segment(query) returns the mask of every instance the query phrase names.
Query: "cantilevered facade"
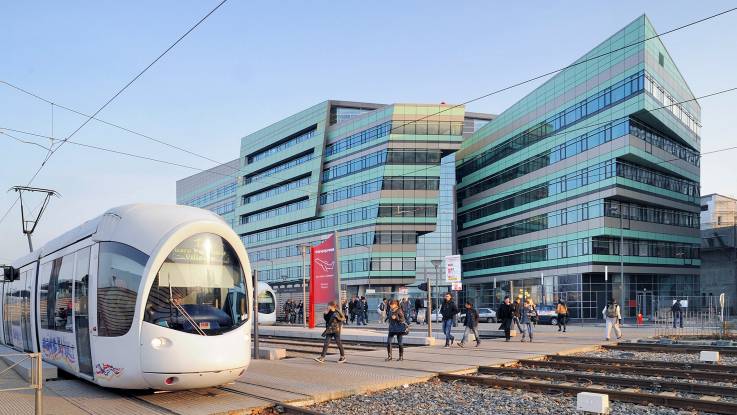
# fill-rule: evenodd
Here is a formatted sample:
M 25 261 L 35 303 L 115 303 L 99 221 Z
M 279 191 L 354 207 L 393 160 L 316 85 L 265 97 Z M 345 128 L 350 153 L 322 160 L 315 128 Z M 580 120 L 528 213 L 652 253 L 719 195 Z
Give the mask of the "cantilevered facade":
M 237 200 L 236 193 L 240 167 L 239 158 L 229 162 L 177 181 L 176 186 L 176 200 L 177 204 L 192 206 L 210 210 L 220 215 L 231 227 L 235 227 L 235 209 Z
M 699 194 L 700 108 L 686 82 L 646 16 L 641 16 L 539 87 L 466 139 L 456 157 L 458 244 L 462 257 L 465 295 L 483 305 L 496 304 L 503 295 L 531 295 L 537 302 L 552 303 L 560 298 L 568 301 L 575 318 L 600 318 L 606 296 L 619 299 L 627 315 L 633 315 L 648 296 L 679 296 L 699 294 Z
M 236 230 L 242 237 L 255 268 L 261 271 L 261 279 L 276 285 L 280 283 L 300 283 L 302 279 L 301 245 L 315 245 L 335 231 L 339 233 L 340 270 L 341 280 L 348 294 L 364 294 L 367 288 L 386 294 L 437 272 L 430 262 L 453 253 L 454 239 L 454 207 L 455 159 L 452 154 L 460 148 L 463 139 L 493 117 L 482 114 L 466 114 L 463 106 L 411 104 L 386 105 L 355 102 L 326 101 L 291 116 L 243 138 L 241 145 L 241 170 L 237 191 Z

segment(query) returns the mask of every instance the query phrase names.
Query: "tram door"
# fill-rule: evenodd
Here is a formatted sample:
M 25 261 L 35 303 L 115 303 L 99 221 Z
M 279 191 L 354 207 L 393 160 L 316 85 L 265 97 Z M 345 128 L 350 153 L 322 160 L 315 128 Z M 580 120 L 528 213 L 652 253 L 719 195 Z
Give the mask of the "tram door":
M 79 369 L 82 374 L 92 377 L 92 363 L 90 343 L 89 297 L 90 289 L 90 261 L 91 247 L 86 247 L 76 252 L 76 263 L 74 279 L 74 320 Z

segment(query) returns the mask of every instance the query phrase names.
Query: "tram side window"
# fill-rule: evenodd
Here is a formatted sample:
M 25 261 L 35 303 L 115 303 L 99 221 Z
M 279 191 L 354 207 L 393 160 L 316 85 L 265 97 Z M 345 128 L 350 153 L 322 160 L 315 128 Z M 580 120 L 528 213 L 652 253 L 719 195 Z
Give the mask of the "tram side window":
M 72 309 L 73 309 L 72 291 L 74 264 L 75 258 L 73 253 L 60 258 L 61 264 L 56 281 L 54 317 L 55 331 L 69 332 L 73 331 Z M 54 279 L 54 275 L 52 271 L 52 280 Z
M 49 288 L 51 273 L 53 267 L 54 261 L 50 261 L 41 265 L 39 275 L 39 296 L 40 300 L 39 305 L 39 309 L 41 324 L 41 328 L 45 329 L 49 329 L 49 321 L 53 321 L 53 319 L 49 319 L 48 309 L 49 311 Z M 51 293 L 55 292 L 55 288 L 52 286 Z M 53 311 L 53 304 L 52 309 Z
M 144 268 L 148 260 L 148 256 L 132 247 L 123 244 L 112 242 L 100 242 L 97 295 L 98 299 L 97 311 L 98 315 L 98 335 L 109 337 L 121 336 L 129 332 L 134 316 L 135 306 Z

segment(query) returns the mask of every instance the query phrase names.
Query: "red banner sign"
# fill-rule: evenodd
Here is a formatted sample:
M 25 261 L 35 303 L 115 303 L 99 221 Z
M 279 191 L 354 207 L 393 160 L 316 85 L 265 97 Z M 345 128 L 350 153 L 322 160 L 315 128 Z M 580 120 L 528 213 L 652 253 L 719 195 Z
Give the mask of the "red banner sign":
M 338 282 L 338 263 L 336 245 L 336 235 L 334 233 L 322 243 L 311 248 L 310 253 L 310 327 L 315 327 L 314 316 L 314 304 L 323 304 L 334 300 L 338 300 L 337 286 Z

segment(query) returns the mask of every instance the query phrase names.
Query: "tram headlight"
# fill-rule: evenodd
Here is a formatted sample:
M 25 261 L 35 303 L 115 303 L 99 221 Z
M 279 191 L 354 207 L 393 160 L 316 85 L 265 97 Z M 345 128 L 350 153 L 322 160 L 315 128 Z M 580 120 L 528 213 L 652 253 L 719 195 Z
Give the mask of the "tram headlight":
M 169 339 L 161 337 L 159 337 L 151 340 L 151 346 L 155 349 L 159 349 L 165 347 L 169 347 L 172 343 Z

